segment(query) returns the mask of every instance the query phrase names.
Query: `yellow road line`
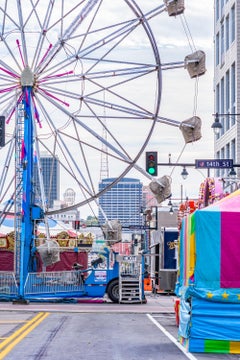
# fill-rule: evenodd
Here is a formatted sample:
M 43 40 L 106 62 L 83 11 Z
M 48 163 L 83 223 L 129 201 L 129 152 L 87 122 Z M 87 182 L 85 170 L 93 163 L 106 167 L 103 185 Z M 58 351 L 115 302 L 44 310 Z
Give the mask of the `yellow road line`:
M 4 358 L 17 344 L 35 328 L 50 314 L 41 312 L 32 319 L 28 321 L 28 323 L 23 326 L 15 332 L 0 344 L 0 349 L 5 349 L 0 352 L 0 360 L 4 359 Z
M 7 338 L 6 342 L 1 343 L 0 345 L 0 349 L 4 348 L 4 347 L 16 337 L 33 323 L 39 319 L 37 318 L 43 317 L 41 316 L 45 313 L 41 312 L 35 316 L 35 317 L 28 321 L 28 323 L 27 323 L 15 332 L 10 336 Z

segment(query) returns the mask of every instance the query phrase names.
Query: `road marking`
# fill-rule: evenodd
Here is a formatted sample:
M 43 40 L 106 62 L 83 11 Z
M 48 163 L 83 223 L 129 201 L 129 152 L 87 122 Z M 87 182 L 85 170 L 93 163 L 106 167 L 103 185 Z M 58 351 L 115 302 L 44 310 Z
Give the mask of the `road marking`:
M 41 312 L 38 314 L 10 336 L 0 344 L 0 350 L 2 350 L 0 353 L 0 360 L 4 359 L 4 358 L 21 340 L 25 337 L 35 328 L 51 313 L 47 313 Z
M 168 331 L 153 318 L 150 314 L 146 314 L 149 319 L 167 336 L 184 354 L 188 359 L 193 360 L 197 360 L 197 358 L 187 351 Z

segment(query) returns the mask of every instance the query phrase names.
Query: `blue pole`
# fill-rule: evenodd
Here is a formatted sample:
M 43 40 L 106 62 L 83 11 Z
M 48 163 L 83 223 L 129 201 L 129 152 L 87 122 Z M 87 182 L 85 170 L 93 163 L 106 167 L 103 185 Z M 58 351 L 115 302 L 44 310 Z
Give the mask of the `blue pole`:
M 33 185 L 32 181 L 33 175 L 33 127 L 32 104 L 32 86 L 27 86 L 23 88 L 24 95 L 23 99 L 25 115 L 24 118 L 24 135 L 22 145 L 22 153 L 21 155 L 23 171 L 23 188 L 22 211 L 22 226 L 21 239 L 20 262 L 19 296 L 24 299 L 24 287 L 28 272 L 32 270 L 31 257 L 31 246 L 33 239 L 34 226 L 33 221 L 31 217 L 31 213 L 33 202 Z

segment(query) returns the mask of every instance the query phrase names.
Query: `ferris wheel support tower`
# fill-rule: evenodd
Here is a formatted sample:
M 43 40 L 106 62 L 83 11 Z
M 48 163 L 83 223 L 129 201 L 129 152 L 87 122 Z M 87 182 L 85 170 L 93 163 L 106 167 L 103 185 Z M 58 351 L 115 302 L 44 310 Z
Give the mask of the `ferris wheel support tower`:
M 19 283 L 19 294 L 20 298 L 24 298 L 24 286 L 28 272 L 30 271 L 34 271 L 34 264 L 31 252 L 33 248 L 34 232 L 34 222 L 36 214 L 35 208 L 41 210 L 35 206 L 34 203 L 33 178 L 33 134 L 34 129 L 33 124 L 34 119 L 33 116 L 33 106 L 32 101 L 34 81 L 34 76 L 29 68 L 30 67 L 25 67 L 21 77 L 21 83 L 23 91 L 23 95 L 22 100 L 24 112 L 24 133 L 22 141 L 20 159 L 21 157 L 22 175 L 22 213 L 20 243 L 20 250 L 18 262 L 19 264 L 19 274 L 17 274 Z M 37 218 L 41 217 L 39 213 Z

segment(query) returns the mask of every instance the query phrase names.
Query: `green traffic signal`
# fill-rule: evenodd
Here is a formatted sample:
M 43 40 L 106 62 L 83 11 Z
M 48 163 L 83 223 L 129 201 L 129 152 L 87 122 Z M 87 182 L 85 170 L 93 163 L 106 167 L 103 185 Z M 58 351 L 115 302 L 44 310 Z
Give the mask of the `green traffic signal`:
M 152 175 L 154 175 L 156 170 L 155 171 L 154 167 L 149 167 L 148 169 L 148 173 Z
M 153 176 L 157 176 L 157 152 L 146 152 L 146 172 L 151 175 Z

